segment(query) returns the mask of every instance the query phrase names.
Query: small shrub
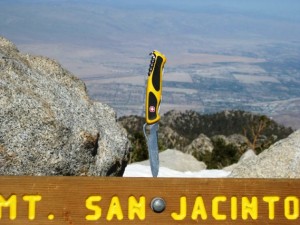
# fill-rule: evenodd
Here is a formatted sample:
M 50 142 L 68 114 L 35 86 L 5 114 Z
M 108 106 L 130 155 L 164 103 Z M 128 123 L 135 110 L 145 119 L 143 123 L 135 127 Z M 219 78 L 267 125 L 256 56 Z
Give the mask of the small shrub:
M 238 148 L 235 145 L 231 144 L 226 144 L 224 140 L 221 138 L 219 138 L 212 142 L 214 143 L 213 144 L 214 148 L 211 154 L 209 162 L 206 162 L 208 169 L 219 169 L 230 165 L 237 162 L 241 155 Z

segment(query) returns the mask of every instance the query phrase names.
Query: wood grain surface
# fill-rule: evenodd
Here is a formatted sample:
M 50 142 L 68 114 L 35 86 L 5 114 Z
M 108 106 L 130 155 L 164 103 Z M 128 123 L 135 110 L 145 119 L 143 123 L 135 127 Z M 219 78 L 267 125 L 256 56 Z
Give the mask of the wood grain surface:
M 153 224 L 157 225 L 188 224 L 231 224 L 235 225 L 246 224 L 256 224 L 260 225 L 269 224 L 279 225 L 288 224 L 300 224 L 299 214 L 300 180 L 290 179 L 231 179 L 227 178 L 221 179 L 165 178 L 115 178 L 93 177 L 34 177 L 4 176 L 0 178 L 0 224 L 7 225 L 72 225 L 105 224 Z M 151 201 L 158 197 L 165 201 L 165 210 L 160 213 L 154 212 L 151 207 Z

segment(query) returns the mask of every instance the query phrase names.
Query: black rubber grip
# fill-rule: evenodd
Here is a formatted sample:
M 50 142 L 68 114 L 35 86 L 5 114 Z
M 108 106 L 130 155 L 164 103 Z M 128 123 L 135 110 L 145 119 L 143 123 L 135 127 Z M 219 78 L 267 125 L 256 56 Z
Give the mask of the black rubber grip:
M 156 62 L 154 66 L 153 76 L 152 77 L 152 81 L 153 87 L 154 87 L 156 91 L 160 91 L 161 87 L 161 82 L 160 84 L 161 77 L 160 79 L 161 73 L 161 68 L 163 60 L 162 57 L 158 56 L 157 57 Z

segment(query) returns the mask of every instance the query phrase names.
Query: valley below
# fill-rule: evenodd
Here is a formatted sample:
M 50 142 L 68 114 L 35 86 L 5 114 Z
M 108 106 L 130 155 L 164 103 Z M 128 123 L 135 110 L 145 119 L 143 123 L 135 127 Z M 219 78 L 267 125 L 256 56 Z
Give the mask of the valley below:
M 190 110 L 194 110 L 203 114 L 208 114 L 218 112 L 224 110 L 243 110 L 266 115 L 287 126 L 291 126 L 295 129 L 300 128 L 300 120 L 297 115 L 300 113 L 300 82 L 299 78 L 300 74 L 300 69 L 296 58 L 284 58 L 284 51 L 282 51 L 282 55 L 279 59 L 267 58 L 271 55 L 261 54 L 254 57 L 249 57 L 245 52 L 243 56 L 218 53 L 187 53 L 169 57 L 165 68 L 163 80 L 163 99 L 160 112 L 164 113 L 173 109 L 180 111 Z M 106 103 L 112 106 L 117 112 L 117 116 L 132 115 L 144 115 L 144 105 L 145 85 L 147 77 L 148 63 L 147 57 L 142 57 L 134 62 L 111 66 L 111 75 L 107 73 L 95 76 L 83 76 L 82 78 L 85 82 L 92 98 Z

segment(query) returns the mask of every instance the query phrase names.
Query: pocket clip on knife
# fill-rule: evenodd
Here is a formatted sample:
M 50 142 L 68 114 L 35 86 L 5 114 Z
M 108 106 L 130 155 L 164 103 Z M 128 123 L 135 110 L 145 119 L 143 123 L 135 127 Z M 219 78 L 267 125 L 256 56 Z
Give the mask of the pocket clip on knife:
M 162 97 L 162 78 L 163 74 L 164 66 L 166 62 L 166 57 L 161 53 L 155 50 L 150 53 L 151 57 L 146 88 L 145 109 L 145 118 L 146 122 L 143 127 L 144 134 L 147 141 L 148 150 L 151 169 L 152 175 L 153 177 L 157 177 L 159 168 L 159 160 L 158 151 L 159 153 L 158 144 L 158 135 L 157 133 L 159 128 L 158 123 L 160 119 L 159 110 Z M 147 124 L 150 128 L 150 132 L 147 136 L 146 130 Z

